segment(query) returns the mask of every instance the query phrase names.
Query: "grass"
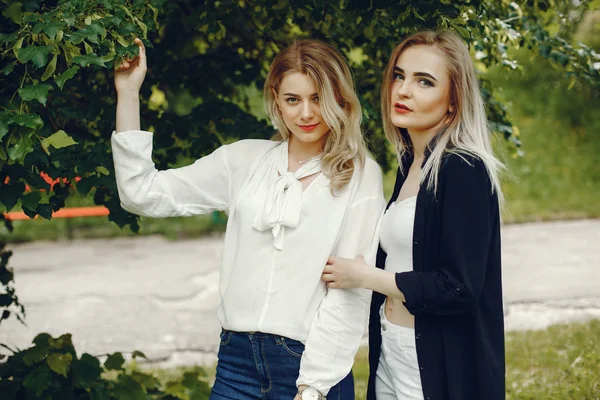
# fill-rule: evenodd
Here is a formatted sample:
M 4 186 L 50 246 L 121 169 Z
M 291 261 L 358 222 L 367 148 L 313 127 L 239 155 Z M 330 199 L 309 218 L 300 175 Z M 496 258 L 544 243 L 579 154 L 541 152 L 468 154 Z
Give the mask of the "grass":
M 513 332 L 508 334 L 506 339 L 507 371 L 507 400 L 561 400 L 565 399 L 580 400 L 600 400 L 600 320 L 593 320 L 586 323 L 577 323 L 566 325 L 555 325 L 541 331 Z
M 562 324 L 552 326 L 544 330 L 506 333 L 507 400 L 600 400 L 600 320 L 592 320 L 584 323 Z M 358 351 L 353 368 L 355 380 L 356 399 L 365 399 L 369 372 L 368 363 L 368 349 L 364 347 Z M 155 370 L 156 375 L 162 379 L 170 379 L 188 369 Z M 206 368 L 204 374 L 209 382 L 214 381 L 215 368 Z

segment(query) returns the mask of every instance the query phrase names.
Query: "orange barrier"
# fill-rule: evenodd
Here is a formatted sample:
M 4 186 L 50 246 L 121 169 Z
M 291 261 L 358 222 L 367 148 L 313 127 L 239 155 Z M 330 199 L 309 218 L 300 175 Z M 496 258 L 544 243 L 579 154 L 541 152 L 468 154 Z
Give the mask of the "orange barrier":
M 84 217 L 101 216 L 105 216 L 109 215 L 109 211 L 106 207 L 100 206 L 93 206 L 89 207 L 81 207 L 65 208 L 52 213 L 52 218 L 69 218 Z M 23 212 L 10 212 L 4 214 L 5 218 L 9 220 L 28 220 L 31 218 Z M 37 218 L 38 216 L 34 217 Z

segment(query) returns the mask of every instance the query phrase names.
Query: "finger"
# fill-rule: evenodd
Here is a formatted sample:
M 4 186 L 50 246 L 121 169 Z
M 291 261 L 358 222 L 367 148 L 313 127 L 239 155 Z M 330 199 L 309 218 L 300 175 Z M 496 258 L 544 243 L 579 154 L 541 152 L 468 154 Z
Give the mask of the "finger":
M 334 277 L 330 274 L 322 274 L 321 277 L 322 280 L 326 282 L 329 282 L 334 281 Z
M 327 261 L 328 266 L 329 265 L 333 264 L 337 261 L 338 257 L 332 256 L 330 256 Z
M 333 273 L 333 267 L 330 265 L 326 265 L 324 269 L 323 268 L 323 273 L 328 273 L 329 275 L 332 271 Z
M 332 282 L 327 282 L 327 288 L 330 289 L 339 289 L 340 285 L 335 281 L 330 281 Z
M 140 62 L 139 63 L 141 67 L 145 68 L 147 67 L 146 52 L 145 47 L 141 39 L 137 38 L 136 38 L 134 42 L 138 45 Z

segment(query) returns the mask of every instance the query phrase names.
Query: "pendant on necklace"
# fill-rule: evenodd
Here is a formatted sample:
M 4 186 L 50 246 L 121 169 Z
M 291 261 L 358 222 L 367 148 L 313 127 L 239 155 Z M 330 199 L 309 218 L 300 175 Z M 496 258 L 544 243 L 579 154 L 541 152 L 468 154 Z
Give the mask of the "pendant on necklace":
M 309 160 L 304 160 L 300 161 L 301 160 L 297 161 L 299 165 L 300 164 L 304 164 Z

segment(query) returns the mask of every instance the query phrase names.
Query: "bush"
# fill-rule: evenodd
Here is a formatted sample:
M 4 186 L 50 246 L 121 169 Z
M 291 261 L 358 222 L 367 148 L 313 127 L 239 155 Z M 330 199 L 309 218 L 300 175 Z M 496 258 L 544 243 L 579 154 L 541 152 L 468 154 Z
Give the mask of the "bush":
M 4 364 L 0 364 L 0 392 L 3 400 L 24 399 L 56 399 L 64 400 L 105 399 L 132 400 L 161 399 L 166 400 L 187 399 L 208 399 L 210 390 L 205 373 L 200 368 L 162 381 L 152 374 L 143 372 L 136 368 L 126 368 L 124 356 L 120 353 L 103 356 L 104 364 L 99 358 L 86 353 L 78 358 L 69 333 L 55 339 L 46 333 L 41 333 L 33 341 L 33 347 L 20 351 L 13 351 Z M 146 357 L 143 353 L 134 350 L 131 358 Z

